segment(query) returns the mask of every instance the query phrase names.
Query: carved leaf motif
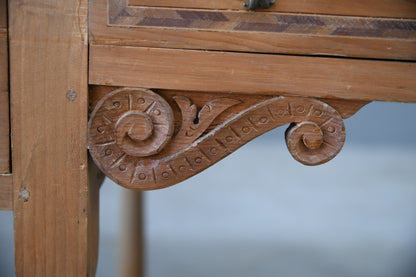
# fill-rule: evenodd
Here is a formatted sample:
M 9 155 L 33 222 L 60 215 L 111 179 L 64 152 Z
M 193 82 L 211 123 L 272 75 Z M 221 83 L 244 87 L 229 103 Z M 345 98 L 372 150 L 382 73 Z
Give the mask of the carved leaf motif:
M 227 98 L 221 98 L 212 100 L 205 104 L 197 115 L 197 108 L 187 97 L 181 96 L 175 96 L 174 99 L 178 105 L 182 113 L 182 124 L 178 133 L 163 153 L 164 157 L 175 153 L 181 150 L 201 136 L 205 130 L 209 127 L 215 118 L 227 109 L 241 102 L 238 100 Z

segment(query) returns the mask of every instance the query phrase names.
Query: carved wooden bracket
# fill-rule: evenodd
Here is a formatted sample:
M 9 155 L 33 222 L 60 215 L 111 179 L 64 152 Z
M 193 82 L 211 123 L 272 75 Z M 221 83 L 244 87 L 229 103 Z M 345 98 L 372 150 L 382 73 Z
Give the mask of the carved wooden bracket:
M 167 99 L 149 89 L 131 88 L 121 88 L 106 94 L 96 105 L 91 115 L 88 126 L 89 150 L 96 163 L 105 174 L 119 184 L 127 188 L 141 190 L 158 189 L 176 184 L 202 171 L 225 157 L 256 137 L 279 126 L 291 124 L 286 133 L 286 140 L 289 151 L 296 160 L 306 165 L 317 165 L 327 162 L 336 156 L 342 148 L 345 138 L 345 130 L 343 119 L 352 115 L 368 102 L 341 100 L 320 100 L 311 98 L 295 97 L 253 97 L 254 101 L 243 101 L 248 98 L 234 95 L 212 95 L 199 109 L 185 93 L 172 95 Z

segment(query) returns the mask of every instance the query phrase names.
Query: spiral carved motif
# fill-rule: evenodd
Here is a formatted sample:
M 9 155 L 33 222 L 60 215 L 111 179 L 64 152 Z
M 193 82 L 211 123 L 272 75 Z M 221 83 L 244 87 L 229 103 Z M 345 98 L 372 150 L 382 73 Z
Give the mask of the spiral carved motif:
M 166 145 L 171 139 L 173 131 L 173 113 L 168 103 L 161 97 L 150 90 L 142 89 L 120 89 L 111 93 L 101 100 L 97 105 L 98 108 L 93 111 L 89 125 L 89 138 L 95 142 L 90 145 L 90 152 L 107 157 L 112 156 L 116 153 L 122 153 L 134 157 L 144 157 L 153 155 L 161 152 Z M 128 166 L 121 164 L 121 160 L 119 167 L 123 168 Z M 117 165 L 112 163 L 111 167 Z M 100 148 L 102 153 L 98 153 Z
M 89 149 L 98 166 L 114 181 L 128 188 L 144 190 L 161 188 L 176 184 L 200 172 L 217 162 L 256 137 L 279 126 L 291 124 L 286 133 L 286 141 L 290 152 L 295 159 L 307 165 L 317 165 L 328 161 L 337 155 L 343 145 L 345 138 L 345 129 L 341 115 L 329 105 L 316 99 L 296 97 L 279 97 L 271 98 L 239 111 L 207 133 L 203 133 L 214 119 L 224 111 L 233 106 L 238 107 L 239 101 L 228 98 L 215 99 L 206 104 L 198 114 L 194 105 L 185 97 L 173 97 L 182 112 L 182 123 L 176 134 L 173 134 L 174 126 L 173 114 L 170 106 L 163 98 L 150 90 L 138 89 L 121 89 L 108 94 L 96 105 L 89 122 Z

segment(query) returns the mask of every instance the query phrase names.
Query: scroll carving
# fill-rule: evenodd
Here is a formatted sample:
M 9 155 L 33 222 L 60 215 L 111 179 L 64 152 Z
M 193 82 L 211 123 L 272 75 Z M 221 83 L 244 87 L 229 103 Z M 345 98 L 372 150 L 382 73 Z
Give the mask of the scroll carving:
M 325 102 L 316 99 L 297 97 L 271 97 L 248 106 L 243 104 L 241 100 L 230 97 L 221 97 L 209 101 L 199 110 L 188 97 L 181 95 L 172 97 L 180 112 L 181 120 L 175 119 L 172 107 L 163 97 L 149 90 L 132 88 L 123 88 L 105 95 L 96 105 L 89 122 L 89 150 L 97 164 L 106 175 L 124 187 L 141 190 L 158 189 L 176 184 L 202 171 L 230 154 L 243 145 L 262 134 L 282 125 L 291 124 L 286 133 L 286 140 L 289 151 L 296 160 L 307 165 L 317 165 L 327 162 L 337 155 L 343 146 L 345 138 L 345 129 L 342 114 L 351 115 L 366 103 L 353 102 L 354 112 L 339 112 Z M 232 110 L 223 122 L 213 125 L 214 121 L 228 110 Z M 334 102 L 335 106 L 342 107 L 341 103 Z

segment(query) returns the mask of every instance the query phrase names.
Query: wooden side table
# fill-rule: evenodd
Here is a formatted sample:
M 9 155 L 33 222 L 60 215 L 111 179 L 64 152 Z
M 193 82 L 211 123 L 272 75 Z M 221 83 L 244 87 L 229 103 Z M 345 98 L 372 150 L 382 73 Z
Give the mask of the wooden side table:
M 88 161 L 87 146 L 98 168 L 117 183 L 133 190 L 159 189 L 176 184 L 200 172 L 230 154 L 249 141 L 274 128 L 290 123 L 286 138 L 289 151 L 296 160 L 307 165 L 321 164 L 332 159 L 342 148 L 346 133 L 343 121 L 371 101 L 416 102 L 416 1 L 390 0 L 313 1 L 281 0 L 274 3 L 260 0 L 239 1 L 197 0 L 190 1 L 106 0 L 57 1 L 45 0 L 9 0 L 6 20 L 6 1 L 2 0 L 0 18 L 0 152 L 0 202 L 0 208 L 14 210 L 15 226 L 16 276 L 94 276 L 96 267 L 98 239 L 98 191 L 102 179 L 98 170 Z M 9 140 L 9 118 L 12 136 Z

